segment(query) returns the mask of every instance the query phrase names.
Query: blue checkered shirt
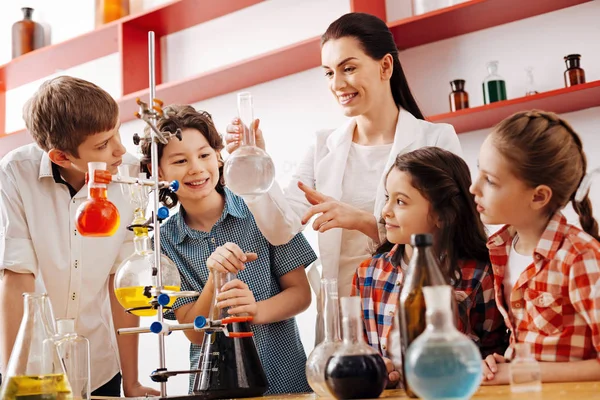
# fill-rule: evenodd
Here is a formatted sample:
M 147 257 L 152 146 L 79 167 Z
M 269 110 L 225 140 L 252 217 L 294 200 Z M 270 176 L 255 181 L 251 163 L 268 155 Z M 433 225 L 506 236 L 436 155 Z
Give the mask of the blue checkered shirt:
M 206 260 L 216 248 L 230 241 L 236 244 L 245 252 L 253 252 L 258 254 L 258 260 L 246 264 L 247 268 L 238 273 L 238 278 L 247 284 L 254 295 L 257 302 L 271 298 L 281 292 L 279 278 L 300 266 L 309 266 L 317 257 L 303 235 L 298 233 L 288 244 L 277 246 L 271 245 L 259 230 L 251 213 L 242 199 L 225 188 L 225 205 L 222 215 L 209 232 L 198 231 L 191 228 L 185 223 L 183 207 L 161 227 L 161 250 L 178 266 L 182 282 L 181 290 L 191 290 L 201 292 L 208 278 L 209 272 L 206 266 Z M 305 373 L 306 355 L 303 348 L 295 318 L 279 322 L 261 325 L 251 325 L 259 355 L 269 383 L 267 394 L 311 392 Z M 190 344 L 190 357 L 191 369 L 196 369 L 201 351 L 201 346 Z M 197 298 L 181 298 L 175 302 L 173 309 L 197 300 Z M 190 393 L 193 383 L 192 376 L 190 382 Z

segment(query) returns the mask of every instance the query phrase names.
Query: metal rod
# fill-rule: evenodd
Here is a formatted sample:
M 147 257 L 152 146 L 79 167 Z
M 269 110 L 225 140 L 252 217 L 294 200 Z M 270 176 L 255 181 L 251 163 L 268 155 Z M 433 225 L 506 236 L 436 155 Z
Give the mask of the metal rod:
M 147 333 L 151 333 L 150 328 L 146 327 L 138 327 L 136 328 L 122 328 L 117 331 L 119 335 L 138 334 Z M 187 324 L 180 324 L 168 325 L 170 331 L 194 330 L 195 328 L 193 323 L 189 323 Z
M 155 129 L 151 129 L 151 155 L 152 175 L 155 185 L 155 190 L 153 190 L 153 209 L 154 245 L 154 262 L 157 269 L 157 291 L 163 290 L 162 283 L 161 249 L 160 242 L 160 224 L 158 220 L 159 197 L 158 158 L 158 146 L 156 142 L 156 134 Z M 154 105 L 155 95 L 155 35 L 153 31 L 148 31 L 149 69 L 149 106 L 151 110 Z M 159 368 L 163 369 L 166 368 L 165 363 L 165 356 L 164 335 L 158 335 L 159 353 Z M 163 307 L 159 305 L 157 315 L 158 322 L 163 322 Z M 160 391 L 163 398 L 167 396 L 166 386 L 166 382 L 161 382 Z M 156 119 L 153 115 L 151 125 L 155 127 Z
M 129 177 L 121 175 L 112 175 L 112 182 L 120 184 L 139 184 L 143 186 L 147 186 L 154 187 L 156 184 L 153 179 L 144 179 L 132 177 Z M 171 184 L 171 182 L 165 181 L 160 181 L 158 184 L 159 189 L 168 188 Z

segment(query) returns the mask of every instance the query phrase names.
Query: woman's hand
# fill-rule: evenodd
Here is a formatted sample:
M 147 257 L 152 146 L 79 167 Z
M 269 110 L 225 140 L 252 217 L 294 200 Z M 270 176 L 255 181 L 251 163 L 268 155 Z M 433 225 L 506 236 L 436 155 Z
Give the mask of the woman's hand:
M 206 261 L 206 265 L 209 270 L 212 271 L 224 273 L 236 273 L 246 268 L 244 263 L 256 260 L 258 257 L 256 253 L 245 253 L 234 243 L 229 242 L 224 245 L 217 248 Z
M 304 193 L 309 203 L 313 205 L 305 214 L 302 219 L 302 224 L 306 224 L 314 215 L 320 214 L 313 222 L 313 229 L 321 233 L 333 228 L 339 228 L 351 230 L 357 230 L 378 241 L 378 236 L 377 223 L 375 217 L 370 213 L 364 211 L 325 195 L 309 187 L 302 182 L 298 182 L 298 186 Z
M 238 279 L 236 279 L 227 283 L 221 288 L 222 292 L 218 295 L 216 306 L 221 309 L 223 308 L 230 307 L 228 311 L 229 315 L 247 314 L 255 318 L 258 308 L 256 301 L 252 292 L 246 284 Z
M 227 126 L 226 131 L 225 139 L 226 143 L 226 151 L 230 154 L 234 151 L 240 146 L 242 129 L 241 122 L 239 118 L 234 118 L 231 123 Z M 254 126 L 255 138 L 256 146 L 266 151 L 264 138 L 262 132 L 259 128 L 260 119 L 256 119 L 254 122 Z
M 500 377 L 502 381 L 507 380 L 507 376 L 508 366 L 506 363 L 506 359 L 501 355 L 495 353 L 490 355 L 489 355 L 482 361 L 483 371 L 483 383 L 498 384 L 504 384 L 507 382 L 499 383 L 498 381 Z M 499 374 L 500 369 L 502 369 L 502 373 Z M 498 364 L 503 364 L 502 367 Z M 502 375 L 501 377 L 496 375 Z M 494 383 L 491 381 L 495 381 Z
M 399 371 L 397 371 L 393 363 L 389 358 L 383 357 L 382 357 L 386 366 L 386 368 L 388 375 L 388 382 L 386 388 L 390 389 L 395 388 L 396 388 L 398 384 L 400 379 L 400 375 Z

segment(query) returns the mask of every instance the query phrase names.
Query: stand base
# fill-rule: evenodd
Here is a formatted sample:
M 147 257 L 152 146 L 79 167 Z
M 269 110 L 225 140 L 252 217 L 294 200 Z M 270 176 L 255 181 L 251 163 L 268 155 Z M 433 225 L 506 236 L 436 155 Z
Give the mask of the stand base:
M 221 399 L 244 398 L 261 397 L 267 389 L 263 387 L 262 388 L 242 389 L 238 388 L 229 390 L 224 390 L 206 391 L 201 393 L 175 396 L 159 397 L 159 400 L 212 400 Z

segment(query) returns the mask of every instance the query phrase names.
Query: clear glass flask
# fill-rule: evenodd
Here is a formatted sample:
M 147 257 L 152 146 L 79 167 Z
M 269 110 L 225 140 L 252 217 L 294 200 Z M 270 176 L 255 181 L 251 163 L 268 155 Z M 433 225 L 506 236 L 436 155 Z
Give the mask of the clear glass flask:
M 404 362 L 404 368 L 408 384 L 419 397 L 426 400 L 443 399 L 451 399 L 455 400 L 470 399 L 479 387 L 482 377 L 482 361 L 480 351 L 470 338 L 458 331 L 454 325 L 452 305 L 453 288 L 448 285 L 423 287 L 427 308 L 427 328 L 421 335 L 414 340 L 407 350 Z
M 364 339 L 360 297 L 341 297 L 343 343 L 329 360 L 326 366 L 326 382 L 332 396 L 338 399 L 354 399 L 377 398 L 384 390 L 388 381 L 387 369 L 383 360 L 378 352 L 365 343 Z
M 482 84 L 483 90 L 484 100 L 484 104 L 490 104 L 494 102 L 505 100 L 507 99 L 506 89 L 506 85 L 505 81 L 498 73 L 498 61 L 491 61 L 487 63 L 488 76 L 484 80 Z
M 515 343 L 515 356 L 509 365 L 509 374 L 511 389 L 512 393 L 538 392 L 542 390 L 541 373 L 539 362 L 535 359 L 531 353 L 531 348 L 529 343 Z
M 327 397 L 331 396 L 325 378 L 325 368 L 329 359 L 341 346 L 340 330 L 339 309 L 338 290 L 337 279 L 321 279 L 321 286 L 319 299 L 322 312 L 322 322 L 324 329 L 324 340 L 315 347 L 308 357 L 306 365 L 306 374 L 309 385 L 318 396 Z
M 90 378 L 90 349 L 89 340 L 75 332 L 75 319 L 57 319 L 57 334 L 54 340 L 61 358 L 64 364 L 68 380 L 71 386 L 74 400 L 89 400 L 91 395 Z
M 2 386 L 0 390 L 0 400 L 20 400 L 24 399 L 43 400 L 72 400 L 71 388 L 65 372 L 64 365 L 61 360 L 57 348 L 54 344 L 53 338 L 56 333 L 53 316 L 49 299 L 47 294 L 23 293 L 24 309 L 23 318 L 10 356 Z
M 241 135 L 240 147 L 229 156 L 224 165 L 223 171 L 225 183 L 230 190 L 238 195 L 251 197 L 261 195 L 267 192 L 271 187 L 274 181 L 275 175 L 275 168 L 271 157 L 264 151 L 255 145 L 255 122 L 253 114 L 253 104 L 252 95 L 248 92 L 243 92 L 238 94 L 238 113 L 240 121 Z
M 120 217 L 118 209 L 108 198 L 107 184 L 97 182 L 95 179 L 95 170 L 106 170 L 106 163 L 102 162 L 90 162 L 88 165 L 88 199 L 80 205 L 76 212 L 76 227 L 82 236 L 99 237 L 111 236 L 118 230 L 120 222 Z
M 536 89 L 536 85 L 534 79 L 533 71 L 533 67 L 530 66 L 525 68 L 526 74 L 526 91 L 525 95 L 528 96 L 538 94 L 538 92 Z

